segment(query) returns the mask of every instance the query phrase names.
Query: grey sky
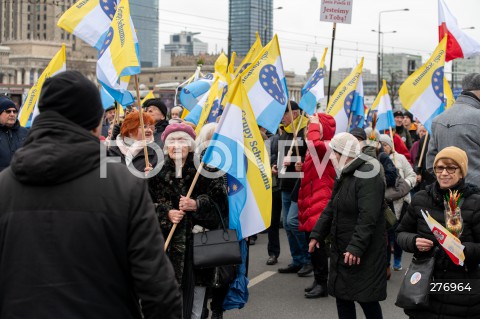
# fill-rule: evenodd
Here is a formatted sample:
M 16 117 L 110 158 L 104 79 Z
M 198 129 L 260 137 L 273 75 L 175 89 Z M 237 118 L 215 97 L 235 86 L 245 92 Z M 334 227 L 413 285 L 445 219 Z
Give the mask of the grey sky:
M 396 33 L 385 33 L 384 38 L 384 52 L 420 54 L 426 59 L 438 43 L 438 17 L 437 0 L 353 0 L 352 24 L 337 24 L 337 28 L 333 68 L 354 66 L 364 56 L 365 60 L 364 66 L 376 74 L 377 33 L 370 31 L 378 28 L 378 11 L 410 8 L 409 12 L 390 12 L 382 14 L 381 30 L 385 32 L 396 30 Z M 325 47 L 331 48 L 332 23 L 319 21 L 320 0 L 274 0 L 274 8 L 282 5 L 283 9 L 274 11 L 274 33 L 278 33 L 285 70 L 294 70 L 297 74 L 303 74 L 307 71 L 310 59 L 314 53 L 319 59 Z M 169 40 L 169 35 L 184 30 L 202 33 L 196 37 L 209 44 L 209 52 L 227 51 L 228 21 L 228 0 L 186 0 L 170 1 L 160 0 L 160 43 L 161 49 Z M 480 21 L 477 16 L 480 9 L 480 0 L 445 0 L 446 4 L 457 19 L 461 27 L 475 27 L 475 30 L 464 30 L 471 36 L 480 42 Z M 329 53 L 325 63 L 329 63 Z

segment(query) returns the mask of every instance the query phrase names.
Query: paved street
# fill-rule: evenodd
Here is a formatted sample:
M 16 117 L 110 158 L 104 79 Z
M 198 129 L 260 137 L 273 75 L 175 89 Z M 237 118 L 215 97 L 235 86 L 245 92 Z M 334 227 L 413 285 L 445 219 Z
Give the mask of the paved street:
M 244 308 L 227 311 L 224 315 L 224 319 L 255 319 L 259 318 L 266 319 L 271 318 L 279 319 L 302 318 L 308 319 L 331 318 L 337 318 L 335 299 L 331 297 L 315 299 L 305 299 L 303 289 L 313 281 L 313 276 L 302 278 L 294 274 L 279 274 L 276 269 L 286 266 L 290 261 L 287 238 L 285 232 L 281 228 L 281 253 L 278 264 L 270 267 L 265 264 L 267 257 L 267 234 L 259 234 L 256 245 L 250 247 L 250 258 L 249 277 L 251 286 L 249 290 L 250 294 L 249 302 Z M 387 300 L 381 302 L 384 319 L 403 319 L 407 317 L 402 310 L 394 305 L 396 297 L 404 272 L 392 272 L 392 278 L 388 283 Z M 404 258 L 402 265 L 405 270 L 412 256 L 407 254 Z M 360 307 L 357 303 L 357 318 L 365 318 Z

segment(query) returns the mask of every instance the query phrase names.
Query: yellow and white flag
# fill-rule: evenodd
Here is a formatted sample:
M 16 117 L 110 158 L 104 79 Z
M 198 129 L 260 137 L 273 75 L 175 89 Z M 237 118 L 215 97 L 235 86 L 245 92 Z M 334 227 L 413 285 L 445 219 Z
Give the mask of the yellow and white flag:
M 38 113 L 38 102 L 41 91 L 43 84 L 47 78 L 51 77 L 59 73 L 66 71 L 66 51 L 65 44 L 62 44 L 62 47 L 52 59 L 39 78 L 29 91 L 27 97 L 24 102 L 20 111 L 19 118 L 20 125 L 23 126 L 29 127 Z M 31 114 L 32 118 L 30 120 Z

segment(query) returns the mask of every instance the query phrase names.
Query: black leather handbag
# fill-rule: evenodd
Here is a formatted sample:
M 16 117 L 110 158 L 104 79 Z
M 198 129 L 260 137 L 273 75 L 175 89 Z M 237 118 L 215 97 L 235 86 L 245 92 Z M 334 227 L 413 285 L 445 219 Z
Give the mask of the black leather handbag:
M 435 247 L 432 256 L 424 258 L 418 258 L 414 257 L 405 275 L 396 300 L 395 305 L 404 309 L 417 309 L 423 307 L 428 307 L 429 303 L 429 291 L 432 280 L 433 271 L 435 263 L 435 257 L 437 250 Z
M 217 205 L 213 204 L 218 213 L 221 221 L 222 229 L 206 231 L 207 230 L 193 234 L 193 263 L 195 268 L 210 268 L 220 266 L 242 264 L 242 259 L 236 230 L 228 229 L 226 228 L 224 220 Z

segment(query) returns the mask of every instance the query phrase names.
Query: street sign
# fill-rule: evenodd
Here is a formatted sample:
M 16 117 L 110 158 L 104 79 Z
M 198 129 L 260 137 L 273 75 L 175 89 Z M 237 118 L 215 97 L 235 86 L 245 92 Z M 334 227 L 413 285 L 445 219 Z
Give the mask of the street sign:
M 352 8 L 353 4 L 353 0 L 322 0 L 321 2 L 320 21 L 332 22 L 337 23 L 351 24 Z

